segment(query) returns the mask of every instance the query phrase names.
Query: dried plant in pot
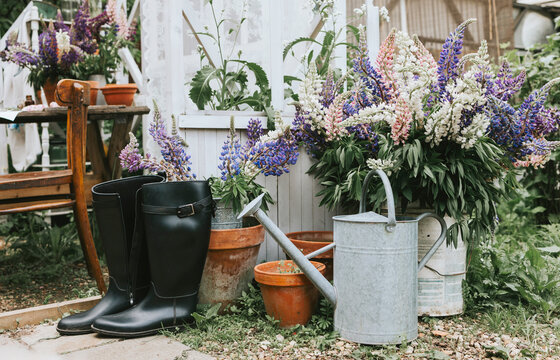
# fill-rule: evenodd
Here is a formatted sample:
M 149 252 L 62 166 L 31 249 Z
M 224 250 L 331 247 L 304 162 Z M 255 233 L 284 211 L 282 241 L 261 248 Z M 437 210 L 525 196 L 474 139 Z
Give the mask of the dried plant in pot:
M 317 308 L 319 297 L 319 291 L 307 278 L 305 274 L 291 261 L 280 260 L 260 264 L 254 267 L 255 276 L 255 280 L 259 283 L 265 305 L 266 313 L 279 321 L 278 326 L 282 328 L 288 328 L 299 324 L 304 325 L 308 323 Z M 312 263 L 324 276 L 326 269 L 325 265 L 321 263 L 312 261 Z

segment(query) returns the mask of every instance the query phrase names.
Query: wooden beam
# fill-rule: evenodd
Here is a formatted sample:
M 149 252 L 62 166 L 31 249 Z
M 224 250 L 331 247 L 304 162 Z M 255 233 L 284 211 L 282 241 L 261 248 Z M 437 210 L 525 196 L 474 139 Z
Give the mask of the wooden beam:
M 465 21 L 467 19 L 463 19 L 460 15 L 460 12 L 455 3 L 455 0 L 445 0 L 444 3 L 450 12 L 452 17 L 453 17 L 454 22 L 458 25 Z M 465 39 L 469 41 L 474 41 L 474 39 L 468 27 L 465 31 Z

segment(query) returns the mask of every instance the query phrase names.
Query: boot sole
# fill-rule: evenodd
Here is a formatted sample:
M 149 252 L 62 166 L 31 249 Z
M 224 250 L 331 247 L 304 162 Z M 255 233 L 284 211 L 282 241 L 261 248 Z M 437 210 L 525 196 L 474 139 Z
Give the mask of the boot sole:
M 56 329 L 58 333 L 59 333 L 62 335 L 79 335 L 93 333 L 93 331 L 91 328 L 89 329 L 76 330 L 64 329 L 60 329 L 57 327 Z
M 155 329 L 148 330 L 137 332 L 122 332 L 106 330 L 95 328 L 92 324 L 91 328 L 93 332 L 103 335 L 115 337 L 130 338 L 139 337 L 158 334 L 157 333 L 162 330 L 181 329 L 181 330 L 189 327 L 189 324 L 183 324 L 177 325 L 172 326 L 162 327 Z

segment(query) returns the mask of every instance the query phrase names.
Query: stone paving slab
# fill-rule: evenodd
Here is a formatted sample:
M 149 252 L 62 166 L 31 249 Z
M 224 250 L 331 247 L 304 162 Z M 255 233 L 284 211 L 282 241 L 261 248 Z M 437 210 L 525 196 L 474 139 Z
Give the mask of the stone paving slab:
M 90 334 L 70 336 L 60 336 L 56 330 L 56 324 L 50 323 L 21 329 L 0 334 L 0 359 L 35 360 L 107 360 L 111 359 L 156 360 L 210 360 L 215 358 L 208 355 L 192 350 L 188 346 L 162 335 L 131 339 L 125 339 L 105 337 L 94 334 Z

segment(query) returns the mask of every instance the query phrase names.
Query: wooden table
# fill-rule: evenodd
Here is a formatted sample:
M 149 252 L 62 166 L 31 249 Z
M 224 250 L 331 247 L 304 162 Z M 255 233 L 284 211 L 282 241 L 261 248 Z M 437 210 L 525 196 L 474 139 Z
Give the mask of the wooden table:
M 117 157 L 128 141 L 128 135 L 131 129 L 133 119 L 135 115 L 141 115 L 149 113 L 150 109 L 145 106 L 115 106 L 107 105 L 105 106 L 88 106 L 87 149 L 87 155 L 91 163 L 92 169 L 92 173 L 88 174 L 84 180 L 89 203 L 91 200 L 91 194 L 90 187 L 98 183 L 120 177 L 122 170 Z M 57 107 L 55 108 L 49 108 L 39 111 L 25 111 L 18 114 L 14 121 L 5 120 L 0 118 L 0 124 L 6 124 L 43 123 L 56 122 L 61 121 L 65 122 L 67 118 L 67 107 Z M 110 141 L 106 152 L 103 143 L 99 124 L 99 120 L 113 120 L 113 124 Z

